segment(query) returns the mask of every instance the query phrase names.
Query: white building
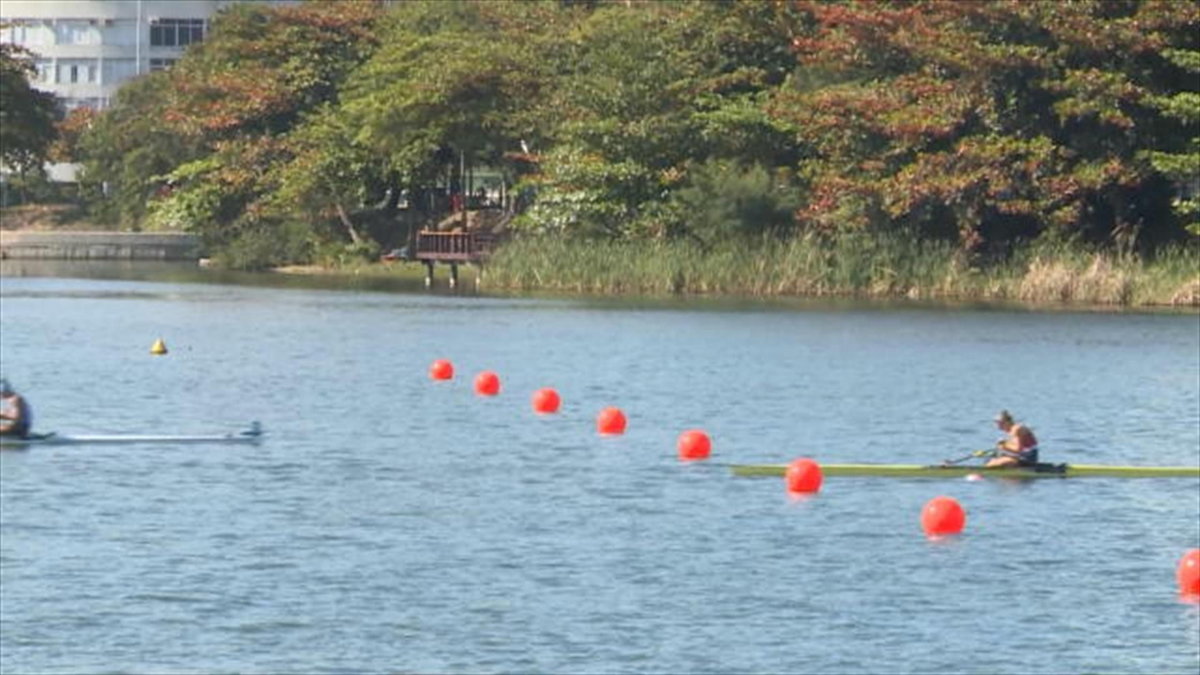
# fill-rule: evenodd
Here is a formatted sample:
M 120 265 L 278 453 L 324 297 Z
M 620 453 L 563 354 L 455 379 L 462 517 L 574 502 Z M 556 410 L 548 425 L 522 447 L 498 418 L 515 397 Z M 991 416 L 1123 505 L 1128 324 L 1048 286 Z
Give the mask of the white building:
M 22 46 L 34 54 L 37 71 L 33 85 L 58 96 L 67 110 L 82 106 L 100 109 L 108 106 L 122 82 L 144 73 L 167 68 L 178 59 L 189 45 L 203 41 L 208 32 L 211 18 L 221 9 L 241 0 L 1 0 L 0 5 L 0 41 Z M 270 0 L 287 2 L 296 0 Z
M 209 30 L 211 18 L 221 9 L 245 0 L 0 0 L 0 42 L 19 45 L 33 54 L 36 71 L 32 84 L 35 88 L 56 94 L 66 111 L 82 106 L 100 109 L 108 107 L 122 83 L 141 74 L 170 67 L 190 45 L 203 41 Z M 68 164 L 49 164 L 45 167 L 52 181 L 74 182 L 76 166 Z M 301 0 L 256 0 L 262 2 L 293 4 Z

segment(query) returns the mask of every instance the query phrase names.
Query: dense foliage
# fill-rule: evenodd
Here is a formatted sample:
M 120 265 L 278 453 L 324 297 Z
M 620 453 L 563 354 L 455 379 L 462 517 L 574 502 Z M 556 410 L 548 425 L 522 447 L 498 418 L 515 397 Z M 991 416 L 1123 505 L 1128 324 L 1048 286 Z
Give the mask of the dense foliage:
M 1018 240 L 1087 241 L 1119 251 L 1148 251 L 1200 232 L 1200 5 L 1175 0 L 961 1 L 957 0 L 709 2 L 578 1 L 377 3 L 364 0 L 275 8 L 234 6 L 219 16 L 209 40 L 189 52 L 174 69 L 133 82 L 80 139 L 97 208 L 130 226 L 185 228 L 199 233 L 241 267 L 374 250 L 377 241 L 395 238 L 398 195 L 460 184 L 459 166 L 482 165 L 501 169 L 525 198 L 517 229 L 572 238 L 687 240 L 704 250 L 738 241 L 893 233 L 946 243 L 972 262 L 1003 258 Z
M 150 228 L 184 228 L 201 234 L 210 246 L 229 255 L 231 264 L 248 267 L 275 264 L 311 256 L 313 247 L 356 234 L 352 225 L 328 217 L 343 203 L 353 201 L 362 184 L 346 177 L 354 171 L 337 153 L 345 153 L 327 112 L 350 73 L 376 48 L 373 26 L 380 13 L 376 3 L 341 2 L 270 8 L 254 5 L 234 5 L 220 15 L 208 40 L 193 49 L 170 71 L 148 74 L 122 89 L 114 106 L 103 113 L 80 142 L 88 183 L 105 188 L 94 190 L 101 213 L 126 224 Z M 332 161 L 318 157 L 321 152 L 335 156 Z
M 34 89 L 29 82 L 34 70 L 28 53 L 10 44 L 0 44 L 0 154 L 0 164 L 15 170 L 18 175 L 39 174 L 56 137 L 55 122 L 58 112 L 57 101 L 53 95 Z
M 802 165 L 813 192 L 801 221 L 815 226 L 906 225 L 927 232 L 955 230 L 966 248 L 1017 235 L 1037 235 L 1049 229 L 1132 246 L 1142 235 L 1157 241 L 1172 237 L 1178 229 L 1166 211 L 1172 186 L 1146 157 L 1148 151 L 1180 148 L 1190 135 L 1194 144 L 1197 133 L 1154 97 L 1176 96 L 1199 83 L 1167 56 L 1174 48 L 1195 51 L 1200 9 L 1194 3 L 1101 1 L 1061 2 L 925 2 L 882 5 L 799 3 L 814 28 L 793 41 L 803 67 L 826 75 L 815 84 L 782 90 L 776 100 L 778 113 L 797 123 L 814 152 Z

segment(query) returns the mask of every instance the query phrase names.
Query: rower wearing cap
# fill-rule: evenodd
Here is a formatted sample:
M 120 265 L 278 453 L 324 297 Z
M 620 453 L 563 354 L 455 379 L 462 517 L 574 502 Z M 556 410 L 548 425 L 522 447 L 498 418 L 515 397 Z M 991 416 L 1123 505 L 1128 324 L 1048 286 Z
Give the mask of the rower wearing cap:
M 0 435 L 21 438 L 27 437 L 31 428 L 32 414 L 31 408 L 25 399 L 13 390 L 6 379 L 0 379 Z
M 989 460 L 985 466 L 991 468 L 998 468 L 1024 466 L 1035 466 L 1038 462 L 1038 442 L 1031 429 L 1025 425 L 1015 422 L 1011 414 L 1006 410 L 1002 410 L 995 419 L 996 424 L 999 429 L 1006 433 L 1006 437 L 997 442 L 996 456 Z

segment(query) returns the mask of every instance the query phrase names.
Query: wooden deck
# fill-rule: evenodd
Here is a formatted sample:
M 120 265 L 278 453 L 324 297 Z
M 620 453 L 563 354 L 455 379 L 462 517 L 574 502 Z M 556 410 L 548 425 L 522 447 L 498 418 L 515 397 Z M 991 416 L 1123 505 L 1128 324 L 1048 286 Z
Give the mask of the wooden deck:
M 461 263 L 479 263 L 486 259 L 493 251 L 499 240 L 499 235 L 487 232 L 446 232 L 422 231 L 417 233 L 415 257 L 418 261 L 426 262 Z
M 491 255 L 501 238 L 498 234 L 478 231 L 468 232 L 453 232 L 419 231 L 416 236 L 415 254 L 411 258 L 424 264 L 426 269 L 425 286 L 432 287 L 434 279 L 434 265 L 439 262 L 450 266 L 449 284 L 452 288 L 458 286 L 458 264 L 474 264 L 478 267 Z M 479 272 L 474 283 L 479 284 Z

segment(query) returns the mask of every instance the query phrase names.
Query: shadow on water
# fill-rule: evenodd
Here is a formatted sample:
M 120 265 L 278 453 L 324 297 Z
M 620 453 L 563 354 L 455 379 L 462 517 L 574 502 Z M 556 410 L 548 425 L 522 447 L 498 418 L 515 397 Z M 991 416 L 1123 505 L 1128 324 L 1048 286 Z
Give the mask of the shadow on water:
M 310 290 L 355 290 L 389 292 L 425 292 L 475 295 L 473 284 L 463 282 L 457 290 L 446 286 L 444 272 L 432 289 L 425 288 L 421 272 L 415 267 L 399 270 L 395 276 L 383 274 L 366 275 L 325 273 L 317 274 L 297 274 L 273 272 L 243 272 L 202 267 L 194 262 L 182 262 L 111 260 L 4 260 L 0 262 L 0 278 L 43 277 L 183 283 L 222 284 Z
M 477 286 L 477 269 L 460 266 L 458 287 L 448 286 L 449 268 L 436 266 L 433 287 L 425 287 L 423 267 L 417 263 L 398 263 L 392 268 L 368 267 L 365 272 L 250 272 L 217 269 L 183 261 L 0 259 L 0 279 L 39 277 L 179 283 L 196 283 L 307 290 L 361 291 L 391 293 L 416 293 L 448 296 L 502 298 L 568 302 L 599 310 L 678 310 L 747 311 L 917 311 L 1051 313 L 1196 314 L 1195 307 L 1160 307 L 1064 306 L 964 299 L 925 298 L 921 299 L 844 296 L 799 297 L 795 296 L 686 295 L 645 296 L 621 294 L 613 295 L 525 290 L 491 289 Z
M 418 264 L 403 264 L 392 270 L 372 269 L 366 274 L 327 272 L 245 272 L 203 267 L 191 261 L 9 259 L 0 261 L 0 279 L 49 277 L 54 278 L 233 285 L 304 290 L 330 290 L 396 293 L 431 293 L 437 295 L 502 298 L 522 298 L 552 302 L 567 301 L 600 310 L 688 310 L 740 311 L 813 309 L 817 310 L 892 309 L 912 308 L 917 309 L 964 307 L 943 302 L 832 297 L 819 298 L 670 295 L 662 296 L 602 295 L 476 288 L 474 268 L 460 268 L 458 288 L 449 288 L 447 268 L 437 266 L 433 287 L 425 288 L 423 268 Z

